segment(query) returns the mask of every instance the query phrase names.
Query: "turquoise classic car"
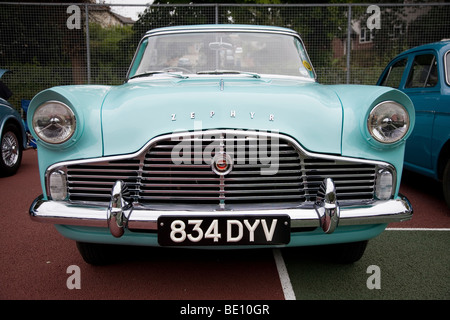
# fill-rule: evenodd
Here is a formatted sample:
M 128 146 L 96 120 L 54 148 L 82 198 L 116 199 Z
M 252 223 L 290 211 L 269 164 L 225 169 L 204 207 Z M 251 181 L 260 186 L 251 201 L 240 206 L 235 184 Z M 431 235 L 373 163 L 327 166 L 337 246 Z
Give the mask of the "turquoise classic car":
M 33 220 L 55 224 L 61 235 L 74 240 L 85 261 L 92 264 L 106 263 L 120 254 L 115 245 L 134 245 L 171 247 L 233 249 L 333 245 L 333 257 L 342 262 L 354 262 L 361 258 L 369 239 L 378 236 L 389 223 L 407 220 L 412 217 L 412 209 L 407 199 L 399 193 L 405 143 L 414 125 L 415 115 L 412 101 L 402 92 L 385 86 L 320 85 L 301 39 L 293 30 L 277 27 L 234 25 L 201 25 L 161 28 L 148 31 L 139 44 L 124 84 L 117 86 L 86 85 L 54 87 L 37 94 L 30 103 L 28 121 L 38 146 L 39 164 L 43 194 L 34 201 L 29 211 Z
M 450 39 L 438 42 L 419 46 L 403 52 L 391 61 L 381 75 L 377 84 L 396 88 L 402 91 L 410 97 L 414 104 L 416 112 L 416 125 L 406 144 L 405 155 L 405 168 L 418 173 L 432 178 L 442 182 L 444 198 L 450 208 Z

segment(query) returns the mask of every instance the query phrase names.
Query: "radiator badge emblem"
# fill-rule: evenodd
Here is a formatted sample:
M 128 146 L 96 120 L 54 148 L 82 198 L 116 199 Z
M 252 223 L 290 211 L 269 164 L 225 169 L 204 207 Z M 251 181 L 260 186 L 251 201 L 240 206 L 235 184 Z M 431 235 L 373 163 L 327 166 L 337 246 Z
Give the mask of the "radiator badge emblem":
M 230 155 L 227 154 L 223 152 L 219 152 L 221 153 L 216 154 L 212 160 L 211 165 L 213 172 L 217 174 L 218 175 L 225 175 L 229 174 L 232 170 L 233 166 L 233 160 Z

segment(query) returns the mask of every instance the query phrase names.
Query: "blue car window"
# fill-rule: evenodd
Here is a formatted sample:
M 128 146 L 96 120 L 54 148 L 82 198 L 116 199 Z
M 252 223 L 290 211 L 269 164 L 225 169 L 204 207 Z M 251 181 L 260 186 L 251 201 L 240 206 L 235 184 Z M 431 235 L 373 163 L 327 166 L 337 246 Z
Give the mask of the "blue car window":
M 389 69 L 381 83 L 382 86 L 386 86 L 395 88 L 399 88 L 404 70 L 406 66 L 407 61 L 407 57 L 394 63 Z
M 437 63 L 436 58 L 434 54 L 422 54 L 415 57 L 410 71 L 406 85 L 406 88 L 416 88 L 433 87 L 437 85 L 438 81 Z

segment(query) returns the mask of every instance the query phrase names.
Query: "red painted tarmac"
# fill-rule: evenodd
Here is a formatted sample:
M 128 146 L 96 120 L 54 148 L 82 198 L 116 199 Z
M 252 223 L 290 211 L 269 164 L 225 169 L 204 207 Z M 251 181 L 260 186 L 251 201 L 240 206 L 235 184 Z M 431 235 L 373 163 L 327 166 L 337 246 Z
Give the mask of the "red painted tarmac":
M 28 214 L 29 205 L 41 192 L 37 166 L 37 154 L 35 150 L 27 150 L 24 154 L 22 165 L 15 176 L 0 179 L 0 213 L 3 229 L 0 233 L 0 299 L 103 299 L 107 300 L 118 299 L 193 299 L 208 299 L 231 300 L 237 299 L 264 300 L 280 300 L 284 298 L 276 267 L 271 250 L 234 251 L 164 250 L 156 248 L 135 248 L 125 261 L 105 267 L 94 267 L 85 263 L 80 256 L 73 241 L 63 238 L 52 225 L 32 222 Z M 67 268 L 72 265 L 80 266 L 81 290 L 68 289 L 66 282 L 73 272 L 67 274 Z
M 123 262 L 103 267 L 94 267 L 85 263 L 80 256 L 73 241 L 64 238 L 50 225 L 32 222 L 27 214 L 31 203 L 41 192 L 37 166 L 37 154 L 35 150 L 26 150 L 21 167 L 15 176 L 0 179 L 0 216 L 2 222 L 0 236 L 0 299 L 4 300 L 17 299 L 50 300 L 65 299 L 99 299 L 103 300 L 126 299 L 138 300 L 142 299 L 235 300 L 283 300 L 284 296 L 271 250 L 231 251 L 172 250 L 153 248 L 136 248 Z M 450 228 L 450 211 L 443 201 L 439 185 L 430 180 L 413 175 L 408 177 L 402 185 L 401 192 L 407 196 L 412 203 L 415 213 L 412 222 L 389 225 L 394 227 Z M 72 265 L 80 266 L 81 290 L 67 288 L 67 281 L 71 274 L 67 272 L 67 268 Z
M 433 179 L 421 176 L 411 172 L 404 172 L 400 189 L 400 192 L 408 198 L 412 205 L 414 214 L 412 219 L 409 221 L 398 223 L 393 223 L 389 225 L 389 227 L 396 228 L 450 228 L 450 210 L 447 206 L 443 197 L 442 188 L 441 184 Z

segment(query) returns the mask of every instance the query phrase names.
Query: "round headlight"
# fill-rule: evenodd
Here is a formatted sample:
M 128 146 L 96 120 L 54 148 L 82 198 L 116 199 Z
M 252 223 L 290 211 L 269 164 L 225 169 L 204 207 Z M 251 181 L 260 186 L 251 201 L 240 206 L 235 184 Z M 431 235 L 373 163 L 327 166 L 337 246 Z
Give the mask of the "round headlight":
M 33 114 L 32 123 L 33 128 L 37 136 L 46 143 L 55 144 L 60 144 L 70 139 L 74 134 L 76 126 L 76 120 L 75 115 L 71 109 L 66 105 L 60 102 L 54 101 L 50 101 L 39 106 Z
M 370 113 L 367 122 L 368 130 L 373 138 L 382 143 L 394 143 L 402 139 L 407 134 L 410 124 L 408 111 L 400 104 L 392 101 L 386 101 L 375 106 Z

